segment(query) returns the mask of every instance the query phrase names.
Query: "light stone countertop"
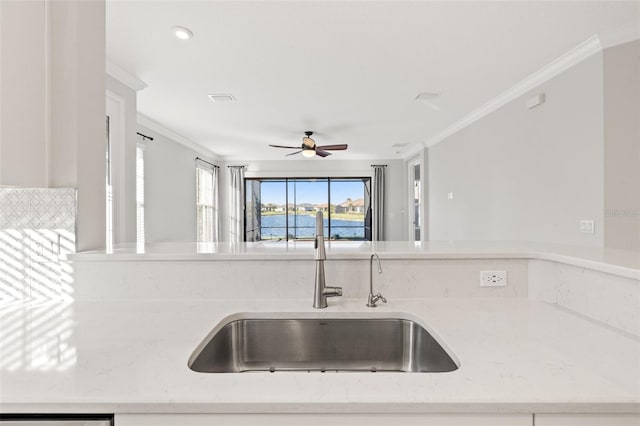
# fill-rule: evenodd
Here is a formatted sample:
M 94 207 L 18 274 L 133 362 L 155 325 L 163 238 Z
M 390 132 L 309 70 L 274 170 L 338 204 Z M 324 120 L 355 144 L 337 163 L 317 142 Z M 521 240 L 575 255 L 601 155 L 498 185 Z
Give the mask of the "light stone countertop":
M 331 299 L 329 308 L 319 311 L 310 307 L 311 300 L 133 301 L 45 303 L 12 303 L 0 305 L 0 412 L 105 412 L 109 413 L 268 412 L 417 412 L 526 413 L 563 412 L 640 413 L 640 340 L 551 305 L 520 299 L 490 299 L 398 299 L 373 310 L 364 307 L 362 300 Z M 400 316 L 415 319 L 438 337 L 460 362 L 459 370 L 448 373 L 283 373 L 209 374 L 191 372 L 186 365 L 190 354 L 211 329 L 226 316 L 246 312 L 290 316 L 303 315 L 317 317 L 374 315 L 380 317 Z
M 455 241 L 436 241 L 422 242 L 396 241 L 373 242 L 359 241 L 326 241 L 328 259 L 365 259 L 374 252 L 387 259 L 536 259 L 553 261 L 640 280 L 640 253 L 631 251 L 527 242 Z M 313 241 L 278 242 L 264 241 L 255 243 L 158 243 L 141 246 L 126 244 L 116 247 L 111 254 L 104 251 L 90 251 L 66 255 L 67 259 L 74 262 L 93 261 L 160 261 L 173 260 L 186 261 L 221 260 L 228 261 L 286 259 L 307 261 L 313 257 Z

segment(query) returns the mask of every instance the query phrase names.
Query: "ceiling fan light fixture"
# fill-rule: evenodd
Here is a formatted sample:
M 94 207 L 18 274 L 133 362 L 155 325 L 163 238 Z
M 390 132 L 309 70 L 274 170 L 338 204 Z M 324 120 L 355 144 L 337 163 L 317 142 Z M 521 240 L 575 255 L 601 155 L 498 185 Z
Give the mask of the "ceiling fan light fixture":
M 311 149 L 306 149 L 302 151 L 302 155 L 305 157 L 310 158 L 315 156 L 316 154 L 315 150 Z
M 293 156 L 301 153 L 305 158 L 312 158 L 317 156 L 324 158 L 333 154 L 328 151 L 342 151 L 348 148 L 348 144 L 337 144 L 317 146 L 315 141 L 311 137 L 314 133 L 311 131 L 306 131 L 300 146 L 290 146 L 269 144 L 270 147 L 296 150 L 296 152 L 286 154 L 286 156 Z

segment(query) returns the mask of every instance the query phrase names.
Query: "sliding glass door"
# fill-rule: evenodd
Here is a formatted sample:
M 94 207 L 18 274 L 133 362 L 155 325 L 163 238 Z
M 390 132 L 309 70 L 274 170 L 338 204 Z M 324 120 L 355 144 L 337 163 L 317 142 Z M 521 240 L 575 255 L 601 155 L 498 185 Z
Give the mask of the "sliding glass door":
M 325 238 L 336 240 L 371 240 L 370 178 L 246 178 L 245 183 L 246 194 L 245 207 L 245 241 L 275 240 L 309 240 L 315 237 L 315 216 L 318 211 L 322 211 L 324 216 L 324 230 Z

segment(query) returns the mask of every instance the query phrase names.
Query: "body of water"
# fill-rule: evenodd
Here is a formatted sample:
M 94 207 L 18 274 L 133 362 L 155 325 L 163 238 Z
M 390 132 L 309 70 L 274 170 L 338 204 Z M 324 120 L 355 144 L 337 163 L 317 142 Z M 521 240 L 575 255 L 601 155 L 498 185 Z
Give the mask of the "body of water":
M 353 220 L 331 219 L 331 239 L 364 239 L 364 220 Z M 315 226 L 316 220 L 315 216 L 305 215 L 289 215 L 289 234 L 296 238 L 313 238 L 315 235 Z M 286 215 L 280 215 L 261 216 L 261 233 L 262 239 L 284 238 L 286 231 Z M 324 233 L 326 238 L 329 234 L 328 227 L 329 223 L 327 218 L 324 218 Z

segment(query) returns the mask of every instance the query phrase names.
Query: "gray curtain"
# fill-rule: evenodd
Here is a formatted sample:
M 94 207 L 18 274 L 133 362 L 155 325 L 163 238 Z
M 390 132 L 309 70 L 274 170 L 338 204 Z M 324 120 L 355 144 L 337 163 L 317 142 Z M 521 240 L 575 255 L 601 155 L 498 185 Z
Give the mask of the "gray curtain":
M 385 173 L 386 165 L 371 165 L 374 169 L 374 174 L 372 196 L 373 218 L 372 229 L 373 227 L 372 237 L 373 241 L 380 241 L 384 240 L 384 219 L 385 197 Z
M 230 210 L 229 241 L 232 243 L 238 243 L 243 242 L 244 202 L 244 166 L 229 166 L 230 176 Z

